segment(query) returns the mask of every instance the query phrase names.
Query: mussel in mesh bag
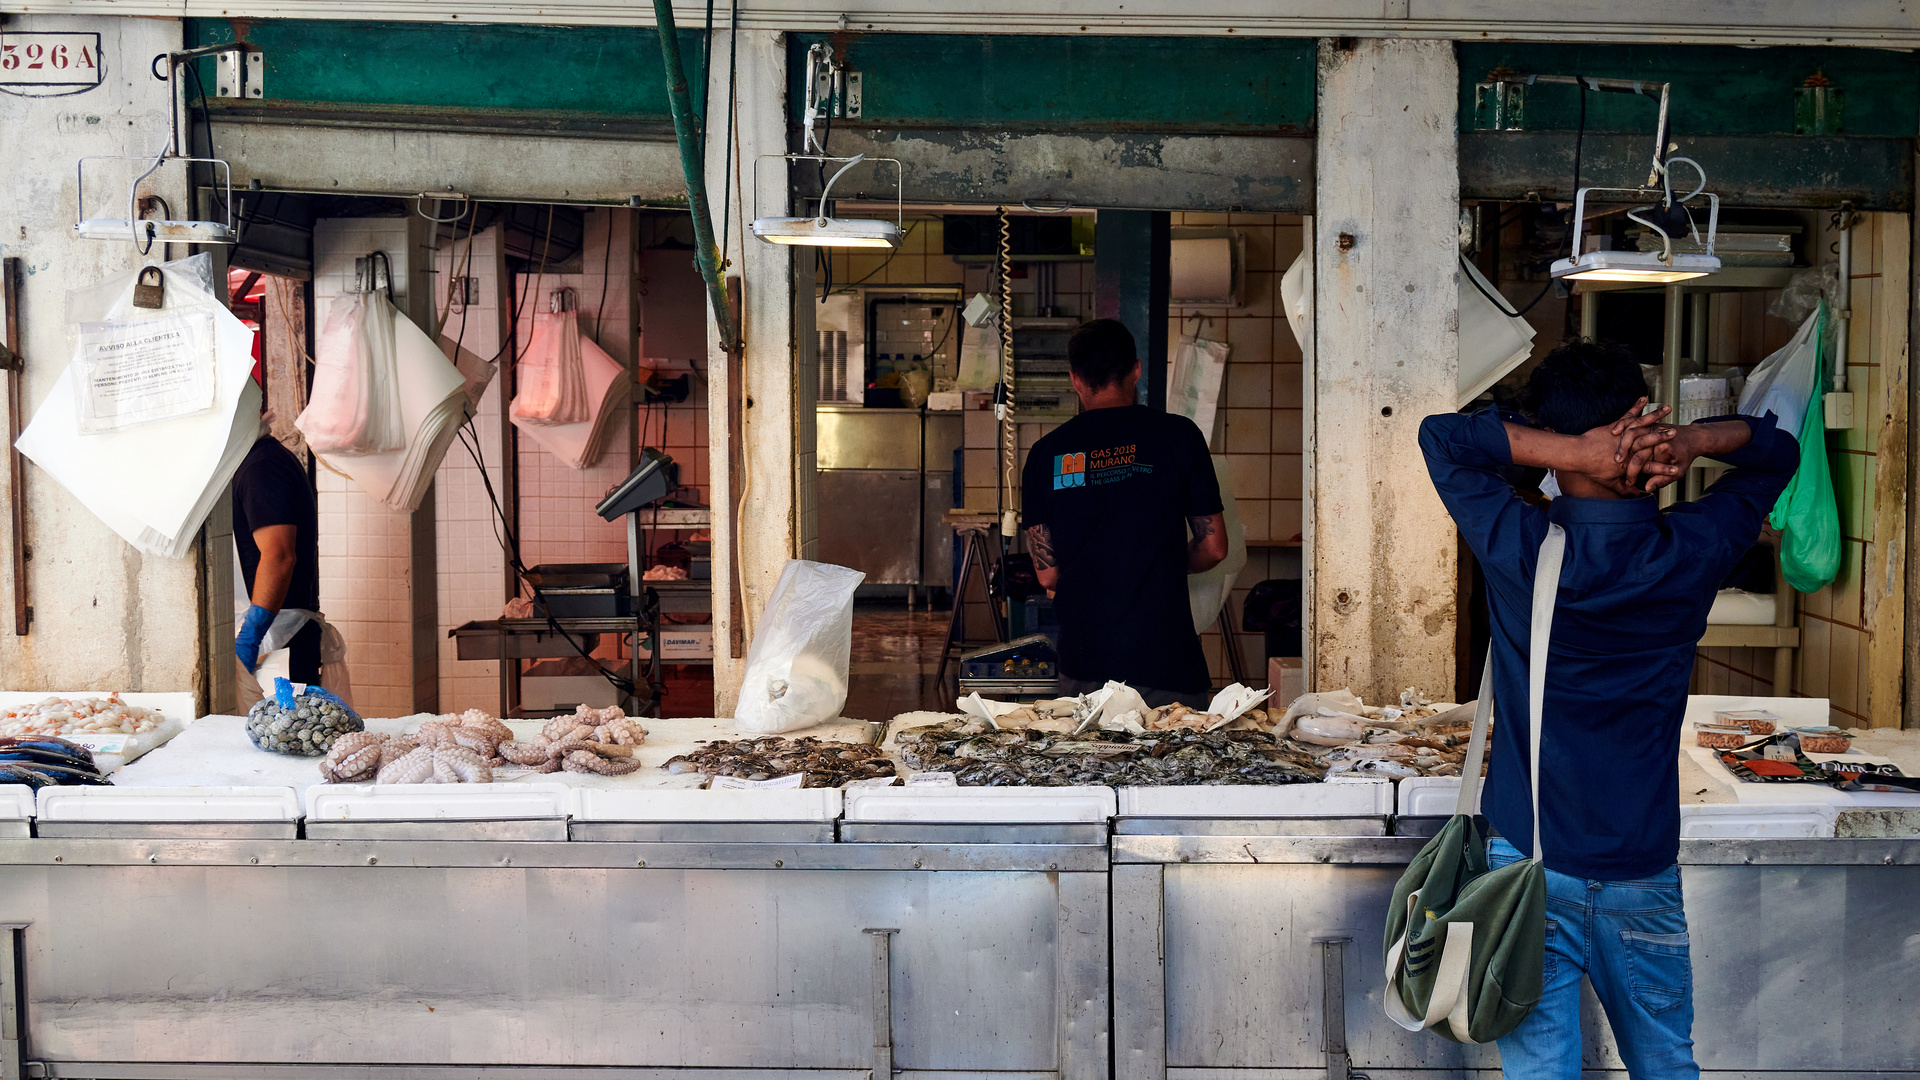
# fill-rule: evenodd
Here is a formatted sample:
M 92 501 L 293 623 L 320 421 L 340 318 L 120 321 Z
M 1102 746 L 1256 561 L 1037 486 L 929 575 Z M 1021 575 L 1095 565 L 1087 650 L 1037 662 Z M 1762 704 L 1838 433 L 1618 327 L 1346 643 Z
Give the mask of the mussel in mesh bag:
M 347 734 L 363 730 L 364 724 L 355 712 L 336 697 L 318 686 L 309 686 L 296 693 L 288 679 L 275 679 L 275 694 L 255 704 L 249 711 L 246 723 L 247 734 L 258 748 L 271 752 L 310 757 L 327 754 L 337 739 Z

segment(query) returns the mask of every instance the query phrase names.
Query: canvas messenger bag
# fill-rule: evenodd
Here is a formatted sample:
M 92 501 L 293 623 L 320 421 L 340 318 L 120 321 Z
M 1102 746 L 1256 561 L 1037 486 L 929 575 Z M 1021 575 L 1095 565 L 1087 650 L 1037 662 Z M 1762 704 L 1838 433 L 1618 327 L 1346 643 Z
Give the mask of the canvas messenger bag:
M 1474 817 L 1493 704 L 1492 654 L 1487 658 L 1455 814 L 1413 861 L 1396 886 L 1386 919 L 1386 1013 L 1409 1031 L 1428 1029 L 1460 1043 L 1485 1043 L 1511 1032 L 1534 1008 L 1543 992 L 1547 881 L 1541 850 L 1539 804 L 1539 760 L 1546 661 L 1566 539 L 1563 527 L 1551 524 L 1539 550 L 1533 598 L 1529 669 L 1530 778 L 1534 826 L 1533 856 L 1490 871 L 1486 851 L 1487 841 Z

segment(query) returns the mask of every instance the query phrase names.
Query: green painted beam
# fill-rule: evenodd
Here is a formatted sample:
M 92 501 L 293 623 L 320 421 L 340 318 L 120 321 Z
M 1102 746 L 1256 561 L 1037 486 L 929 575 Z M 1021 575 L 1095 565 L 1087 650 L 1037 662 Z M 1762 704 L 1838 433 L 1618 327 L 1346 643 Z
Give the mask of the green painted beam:
M 1681 136 L 1679 154 L 1698 160 L 1708 170 L 1709 185 L 1726 207 L 1831 208 L 1849 200 L 1857 209 L 1910 212 L 1913 208 L 1915 140 L 1909 139 L 1841 137 Z M 1463 199 L 1571 201 L 1574 195 L 1572 132 L 1468 132 L 1461 132 L 1459 167 Z M 1582 185 L 1632 187 L 1645 182 L 1651 150 L 1651 137 L 1622 134 L 1588 135 L 1581 160 Z M 1692 171 L 1679 167 L 1674 174 L 1692 187 Z
M 189 47 L 244 39 L 261 48 L 265 62 L 265 103 L 302 103 L 404 110 L 457 109 L 467 113 L 539 113 L 667 121 L 671 116 L 659 37 L 653 28 L 603 26 L 579 27 L 491 24 L 457 25 L 435 23 L 193 18 L 186 20 Z M 705 85 L 704 34 L 683 29 L 678 36 L 692 86 Z M 214 61 L 206 60 L 200 74 L 211 90 Z
M 1524 74 L 1572 75 L 1664 81 L 1672 83 L 1672 130 L 1678 135 L 1794 135 L 1796 89 L 1819 71 L 1845 96 L 1844 125 L 1836 134 L 1904 138 L 1920 135 L 1920 61 L 1913 53 L 1857 48 L 1600 45 L 1517 43 L 1463 43 L 1458 47 L 1460 80 L 1460 124 L 1463 130 L 1475 126 L 1475 85 L 1500 67 Z M 1588 132 L 1643 132 L 1651 140 L 1657 117 L 1657 98 L 1587 91 L 1586 124 Z M 1572 131 L 1578 126 L 1579 89 L 1564 84 L 1527 87 L 1522 131 Z
M 1278 39 L 879 34 L 789 35 L 789 102 L 796 119 L 803 104 L 807 49 L 816 42 L 832 43 L 842 61 L 863 75 L 863 117 L 836 122 L 846 126 L 902 128 L 992 128 L 1015 131 L 1039 130 L 1299 134 L 1312 131 L 1315 107 L 1316 43 L 1306 39 Z

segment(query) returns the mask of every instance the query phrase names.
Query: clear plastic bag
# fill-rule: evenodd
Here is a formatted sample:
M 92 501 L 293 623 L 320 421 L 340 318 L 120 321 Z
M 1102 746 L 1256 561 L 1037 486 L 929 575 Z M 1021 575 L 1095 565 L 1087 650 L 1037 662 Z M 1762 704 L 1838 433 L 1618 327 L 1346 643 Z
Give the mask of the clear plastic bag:
M 1786 286 L 1768 307 L 1769 314 L 1790 322 L 1801 322 L 1812 316 L 1823 298 L 1831 299 L 1837 295 L 1840 268 L 1836 262 L 1802 270 L 1793 275 Z
M 369 293 L 337 297 L 331 304 L 316 340 L 314 381 L 309 403 L 294 422 L 313 451 L 342 457 L 382 453 L 403 448 L 408 441 L 402 418 L 395 341 L 395 309 L 382 295 Z
M 747 664 L 734 720 L 739 731 L 758 733 L 783 733 L 834 720 L 846 702 L 851 645 L 854 592 L 865 574 L 845 567 L 802 560 L 788 561 L 760 619 L 747 658 Z
M 577 317 L 573 312 L 535 313 L 526 353 L 516 363 L 517 391 L 510 407 L 512 419 L 539 424 L 575 424 L 593 419 L 588 396 Z
M 1798 436 L 1810 402 L 1821 380 L 1821 343 L 1819 339 L 1822 321 L 1817 314 L 1808 315 L 1789 343 L 1769 356 L 1747 376 L 1737 406 L 1741 414 L 1763 418 L 1769 411 L 1776 415 L 1778 429 Z

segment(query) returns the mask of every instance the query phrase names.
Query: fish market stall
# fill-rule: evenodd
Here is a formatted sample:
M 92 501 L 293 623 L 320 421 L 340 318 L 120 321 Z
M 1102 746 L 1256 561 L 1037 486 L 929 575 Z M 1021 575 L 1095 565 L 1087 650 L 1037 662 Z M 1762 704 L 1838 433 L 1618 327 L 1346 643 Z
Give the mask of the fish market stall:
M 419 1080 L 422 1068 L 645 1069 L 651 1073 L 867 1080 L 874 1072 L 1090 1080 L 1230 1080 L 1228 1069 L 1283 1076 L 1495 1068 L 1495 1051 L 1401 1031 L 1381 1013 L 1381 922 L 1394 881 L 1457 794 L 1459 710 L 1445 703 L 1265 709 L 1240 698 L 1229 712 L 1095 711 L 1060 702 L 900 716 L 884 726 L 844 720 L 784 736 L 740 734 L 729 720 L 623 720 L 611 714 L 503 723 L 479 714 L 366 720 L 361 731 L 332 731 L 326 757 L 265 753 L 252 740 L 309 742 L 335 715 L 230 717 L 202 717 L 98 786 L 0 787 L 0 919 L 22 975 L 0 1001 L 35 1075 L 83 1080 L 195 1080 L 225 1072 L 293 1080 Z M 1895 839 L 1920 796 L 1744 782 L 1714 756 L 1682 755 L 1683 871 L 1691 900 L 1699 1056 L 1706 1069 L 1747 1073 L 1907 1072 L 1916 1038 L 1911 941 L 1920 940 L 1920 839 Z M 1773 710 L 1785 731 L 1825 718 L 1821 702 L 1696 698 L 1692 718 L 1714 728 L 1727 712 Z M 1920 738 L 1860 737 L 1866 753 L 1920 773 Z M 1604 1033 L 1589 1042 L 1589 1068 L 1622 1068 Z
M 877 1072 L 1096 1079 L 1108 1075 L 1107 805 L 1068 811 L 1099 835 L 1000 843 L 991 830 L 943 830 L 841 843 L 840 819 L 862 790 L 810 785 L 892 770 L 864 722 L 837 722 L 776 743 L 738 736 L 724 720 L 647 720 L 644 740 L 622 749 L 604 722 L 585 740 L 516 722 L 488 748 L 492 718 L 424 717 L 366 721 L 364 732 L 332 733 L 328 758 L 268 754 L 251 744 L 245 718 L 212 716 L 190 722 L 174 740 L 118 772 L 113 787 L 0 790 L 0 863 L 0 919 L 22 975 L 0 997 L 0 1015 L 36 1076 L 184 1080 L 236 1069 L 258 1077 L 419 1077 L 421 1067 L 616 1068 L 858 1080 Z M 323 783 L 321 766 L 349 780 L 404 769 L 445 783 Z M 595 743 L 594 762 L 542 772 L 575 742 Z M 774 772 L 797 763 L 820 774 L 788 785 Z M 489 783 L 468 782 L 475 761 L 492 771 Z M 600 767 L 630 760 L 637 768 L 609 776 Z M 952 816 L 908 809 L 912 821 Z
M 1397 780 L 1392 835 L 1316 826 L 1308 836 L 1287 824 L 1321 815 L 1347 797 L 1334 782 L 1272 790 L 1294 796 L 1259 818 L 1230 803 L 1238 788 L 1161 788 L 1154 794 L 1195 799 L 1172 819 L 1117 817 L 1112 845 L 1116 1080 L 1223 1080 L 1255 1069 L 1345 1076 L 1350 1068 L 1376 1077 L 1402 1070 L 1497 1070 L 1497 1051 L 1402 1030 L 1383 1013 L 1383 915 L 1397 879 L 1458 798 L 1458 777 L 1414 777 Z M 1912 943 L 1920 938 L 1920 838 L 1920 796 L 1742 784 L 1726 769 L 1681 752 L 1682 865 L 1692 939 L 1696 1054 L 1703 1070 L 1786 1076 L 1829 1071 L 1907 1074 L 1920 1037 L 1920 989 Z M 1692 698 L 1688 725 L 1727 710 L 1774 710 L 1789 722 L 1825 723 L 1822 700 Z M 1625 1069 L 1588 990 L 1586 1069 Z M 1920 774 L 1920 736 L 1875 732 L 1857 740 Z

